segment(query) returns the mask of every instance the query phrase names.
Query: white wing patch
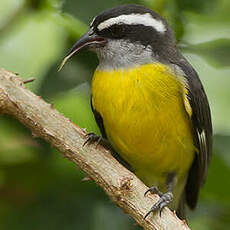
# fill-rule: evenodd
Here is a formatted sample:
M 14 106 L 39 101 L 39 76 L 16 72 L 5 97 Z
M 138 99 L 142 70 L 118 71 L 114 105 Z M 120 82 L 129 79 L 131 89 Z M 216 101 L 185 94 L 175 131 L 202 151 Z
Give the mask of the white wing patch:
M 200 143 L 206 143 L 206 137 L 205 132 L 203 129 L 201 133 L 197 130 L 198 134 L 198 136 Z
M 204 153 L 207 153 L 207 144 L 206 144 L 207 142 L 206 137 L 205 130 L 202 130 L 201 133 L 197 130 L 198 140 L 199 138 L 200 147 L 203 148 Z
M 208 159 L 208 151 L 206 135 L 205 130 L 202 130 L 200 133 L 198 129 L 197 130 L 197 134 L 199 141 L 200 152 L 198 153 L 200 154 L 199 159 L 200 159 L 199 161 L 201 165 L 201 167 L 203 167 L 204 176 L 203 179 L 207 177 L 206 176 L 208 169 L 208 163 L 207 165 Z M 205 181 L 204 179 L 203 184 Z
M 149 13 L 145 13 L 147 14 L 136 14 L 122 15 L 112 18 L 110 18 L 99 24 L 97 28 L 100 31 L 107 28 L 111 27 L 112 25 L 119 24 L 138 25 L 150 26 L 154 28 L 156 30 L 161 33 L 163 33 L 166 31 L 166 27 L 161 20 L 158 20 L 152 17 L 153 16 Z

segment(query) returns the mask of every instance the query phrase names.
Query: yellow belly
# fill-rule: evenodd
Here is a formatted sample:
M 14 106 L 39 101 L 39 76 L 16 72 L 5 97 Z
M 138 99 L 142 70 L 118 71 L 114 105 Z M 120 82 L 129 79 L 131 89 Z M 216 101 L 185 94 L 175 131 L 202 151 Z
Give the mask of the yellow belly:
M 178 180 L 182 179 L 184 184 L 187 172 L 190 166 L 194 156 L 195 149 L 193 141 L 191 122 L 184 106 L 183 97 L 183 84 L 175 77 L 173 72 L 168 67 L 161 64 L 147 64 L 135 68 L 107 71 L 96 70 L 92 83 L 92 100 L 93 106 L 102 116 L 106 133 L 109 140 L 121 157 L 129 163 L 138 177 L 149 186 L 156 185 L 163 187 L 166 177 L 169 172 L 176 172 L 178 176 Z

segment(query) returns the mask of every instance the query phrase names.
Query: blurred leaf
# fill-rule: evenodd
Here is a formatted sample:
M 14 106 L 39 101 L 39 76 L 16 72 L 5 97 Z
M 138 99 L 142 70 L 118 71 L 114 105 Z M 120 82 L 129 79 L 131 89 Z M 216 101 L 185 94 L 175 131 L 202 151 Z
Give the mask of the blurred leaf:
M 174 4 L 176 4 L 180 12 L 186 10 L 195 12 L 200 13 L 210 13 L 210 11 L 209 10 L 217 7 L 220 0 L 201 0 L 203 1 L 197 0 L 185 0 L 187 1 L 181 0 L 173 0 Z
M 0 32 L 2 32 L 4 28 L 6 28 L 10 23 L 13 19 L 13 18 L 17 17 L 18 13 L 22 11 L 20 10 L 24 8 L 24 6 L 25 0 L 1 0 L 0 5 Z
M 1 148 L 0 155 L 0 164 L 1 166 L 6 165 L 17 164 L 36 160 L 38 156 L 36 152 L 39 148 L 39 147 L 38 143 L 31 137 L 32 136 L 27 134 L 21 129 L 16 125 L 17 121 L 14 121 L 5 117 L 1 116 L 0 119 L 0 144 Z
M 117 207 L 114 205 L 108 204 L 108 202 L 97 202 L 93 208 L 93 213 L 92 220 L 90 224 L 91 225 L 91 229 L 96 230 L 107 230 L 107 229 L 111 230 L 126 229 L 131 230 L 138 229 L 142 229 L 133 223 L 135 223 L 133 219 L 127 215 L 125 216 L 121 210 Z M 105 221 L 105 220 L 109 220 L 110 221 Z
M 79 19 L 85 23 L 89 26 L 90 21 L 97 15 L 102 11 L 108 8 L 110 8 L 123 4 L 128 4 L 130 3 L 135 4 L 140 4 L 142 0 L 109 0 L 111 1 L 103 0 L 97 0 L 94 5 L 93 3 L 92 5 L 92 0 L 76 1 L 72 0 L 68 0 L 63 2 L 63 11 L 69 13 Z
M 219 13 L 218 8 L 219 7 L 212 9 L 211 14 L 207 15 L 203 14 L 197 14 L 190 12 L 184 12 L 186 25 L 185 29 L 185 33 L 183 39 L 186 43 L 191 44 L 198 44 L 215 40 L 220 39 L 230 39 L 230 29 L 229 25 L 230 21 L 230 16 L 228 19 L 220 17 L 218 17 Z
M 57 14 L 53 14 L 53 18 L 55 22 L 65 30 L 72 39 L 76 39 L 83 35 L 88 29 L 88 26 L 87 26 L 82 22 L 76 18 L 69 14 L 63 13 L 62 14 L 58 13 Z
M 57 61 L 57 59 L 63 51 L 65 46 L 65 40 L 66 34 L 62 28 L 55 23 L 52 19 L 52 12 L 48 11 L 42 11 L 42 12 L 31 14 L 27 14 L 22 18 L 18 21 L 17 27 L 12 28 L 12 30 L 3 36 L 0 40 L 0 59 L 1 67 L 3 67 L 19 73 L 24 79 L 32 77 L 36 77 L 36 81 L 29 85 L 29 87 L 36 91 L 39 87 L 41 83 L 43 77 L 46 72 L 52 64 Z
M 214 144 L 215 152 L 219 153 L 218 154 L 223 160 L 228 167 L 229 169 L 230 167 L 230 136 L 226 136 L 226 135 L 219 134 L 214 136 Z
M 26 0 L 27 6 L 29 8 L 35 10 L 44 10 L 42 9 L 51 10 L 56 10 L 60 9 L 62 5 L 62 1 L 58 0 Z
M 230 39 L 219 39 L 211 41 L 193 45 L 187 45 L 182 48 L 183 52 L 188 52 L 200 55 L 203 58 L 210 64 L 216 67 L 217 67 L 221 68 L 230 66 Z
M 53 99 L 55 108 L 73 121 L 74 123 L 82 128 L 86 128 L 88 132 L 92 131 L 98 134 L 100 133 L 100 132 L 93 117 L 93 113 L 91 111 L 89 94 L 90 96 L 90 89 L 88 85 L 89 84 L 83 84 L 78 87 L 65 93 L 65 94 Z
M 199 213 L 190 221 L 189 222 L 189 226 L 192 228 L 190 229 L 207 230 L 229 230 L 229 215 L 228 211 L 216 203 L 217 204 L 211 205 L 207 203 L 205 204 L 207 209 L 201 209 Z
M 219 204 L 221 203 L 227 207 L 230 208 L 230 195 L 229 197 L 230 191 L 230 179 L 229 181 L 227 175 L 230 175 L 230 168 L 222 158 L 221 158 L 218 154 L 218 153 L 213 155 L 212 160 L 209 171 L 207 182 L 203 190 L 202 191 L 202 198 L 209 202 L 217 203 Z

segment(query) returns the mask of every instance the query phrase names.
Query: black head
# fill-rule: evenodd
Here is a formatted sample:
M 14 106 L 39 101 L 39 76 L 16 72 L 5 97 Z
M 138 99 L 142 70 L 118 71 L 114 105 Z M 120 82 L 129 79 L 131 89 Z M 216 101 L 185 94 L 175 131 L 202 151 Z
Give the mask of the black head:
M 107 38 L 116 39 L 126 39 L 132 42 L 139 42 L 145 46 L 149 45 L 153 47 L 154 50 L 162 44 L 166 45 L 175 44 L 175 41 L 172 29 L 168 24 L 167 21 L 155 12 L 143 6 L 139 5 L 130 5 L 124 5 L 109 9 L 105 10 L 95 17 L 90 26 L 97 35 Z
M 123 63 L 119 61 L 121 57 L 127 62 L 138 61 L 138 55 L 141 54 L 141 64 L 150 60 L 149 53 L 149 49 L 160 61 L 166 61 L 176 50 L 176 44 L 172 30 L 167 21 L 155 12 L 141 5 L 122 5 L 104 11 L 94 18 L 90 25 L 90 30 L 77 41 L 70 51 L 67 57 L 64 59 L 63 64 L 74 54 L 84 47 L 88 47 L 96 51 L 99 57 L 104 61 L 108 60 L 108 64 L 115 60 L 117 62 L 117 66 Z M 145 48 L 139 48 L 142 47 L 147 47 L 148 53 L 147 52 L 143 54 Z

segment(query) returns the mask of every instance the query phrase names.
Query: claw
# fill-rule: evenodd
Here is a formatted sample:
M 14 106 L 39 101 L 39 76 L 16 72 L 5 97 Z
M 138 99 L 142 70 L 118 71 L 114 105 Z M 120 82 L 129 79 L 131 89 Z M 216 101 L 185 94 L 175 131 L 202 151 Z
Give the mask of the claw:
M 151 191 L 150 187 L 144 194 L 145 197 L 150 191 L 151 193 Z
M 144 196 L 148 195 L 146 194 L 150 192 L 152 194 L 157 194 L 161 197 L 163 194 L 158 188 L 157 186 L 152 186 L 154 187 L 150 187 L 144 194 Z
M 96 142 L 96 149 L 97 147 L 100 143 L 102 141 L 102 137 L 100 136 L 98 136 L 98 140 Z
M 83 147 L 87 144 L 91 144 L 96 142 L 96 147 L 99 145 L 102 139 L 102 137 L 95 134 L 96 133 L 91 132 L 86 135 L 87 136 L 87 140 L 84 142 Z
M 144 217 L 145 220 L 149 215 L 151 213 L 157 211 L 159 211 L 160 217 L 161 217 L 162 212 L 164 208 L 164 207 L 168 206 L 169 203 L 173 200 L 173 196 L 172 192 L 163 193 L 158 189 L 159 188 L 155 186 L 150 188 L 145 192 L 144 196 L 145 195 L 149 192 L 151 192 L 153 194 L 158 194 L 160 197 L 160 199 L 152 206 L 150 210 Z

